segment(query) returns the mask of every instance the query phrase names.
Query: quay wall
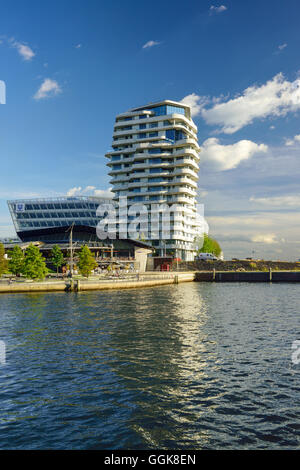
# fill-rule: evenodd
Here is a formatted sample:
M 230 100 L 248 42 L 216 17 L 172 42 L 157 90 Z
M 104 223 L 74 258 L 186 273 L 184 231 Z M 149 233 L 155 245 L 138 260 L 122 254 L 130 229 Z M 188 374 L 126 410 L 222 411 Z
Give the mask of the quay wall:
M 195 281 L 198 282 L 300 282 L 300 271 L 274 271 L 270 270 L 265 272 L 255 271 L 247 271 L 249 272 L 241 271 L 242 272 L 226 271 L 221 272 L 219 271 L 203 271 L 195 273 Z
M 3 282 L 0 283 L 0 293 L 23 293 L 46 292 L 64 292 L 98 290 L 115 290 L 144 287 L 148 287 L 196 281 L 197 282 L 282 282 L 300 282 L 300 271 L 273 271 L 271 270 L 267 272 L 256 271 L 242 271 L 238 272 L 230 271 L 210 271 L 188 272 L 184 273 L 180 272 L 167 274 L 151 273 L 136 279 L 126 279 L 90 280 L 47 281 L 43 282 L 16 282 L 11 284 Z
M 0 283 L 0 293 L 23 293 L 46 292 L 60 292 L 83 291 L 94 290 L 121 289 L 157 286 L 171 284 L 176 284 L 184 282 L 190 282 L 195 280 L 195 273 L 190 272 L 186 273 L 158 274 L 143 276 L 135 280 L 130 279 L 94 280 L 74 280 L 62 281 L 28 282 L 18 282 L 10 284 L 6 283 Z

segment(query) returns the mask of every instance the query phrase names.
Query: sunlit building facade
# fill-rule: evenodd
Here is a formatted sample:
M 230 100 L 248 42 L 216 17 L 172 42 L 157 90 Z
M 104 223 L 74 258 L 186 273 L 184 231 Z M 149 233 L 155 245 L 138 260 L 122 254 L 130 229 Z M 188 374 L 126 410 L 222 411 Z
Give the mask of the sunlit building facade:
M 111 204 L 114 202 L 109 198 L 104 198 L 89 196 L 75 196 L 71 197 L 65 196 L 65 197 L 32 199 L 14 200 L 8 201 L 8 205 L 14 225 L 17 234 L 21 240 L 27 240 L 31 238 L 35 240 L 40 239 L 43 234 L 51 238 L 49 234 L 60 234 L 59 238 L 63 237 L 64 228 L 68 228 L 73 224 L 77 227 L 90 227 L 95 228 L 99 222 L 99 218 L 96 214 L 97 208 L 102 204 Z M 65 235 L 66 239 L 70 235 Z
M 195 254 L 194 241 L 197 231 L 197 221 L 196 200 L 200 150 L 197 138 L 197 128 L 192 120 L 190 107 L 184 104 L 168 100 L 143 106 L 121 114 L 116 117 L 113 136 L 112 149 L 106 154 L 114 197 L 114 201 L 118 202 L 120 197 L 127 196 L 128 206 L 138 203 L 146 206 L 150 213 L 153 204 L 167 204 L 169 208 L 175 204 L 178 209 L 171 214 L 170 230 L 166 239 L 162 222 L 162 214 L 159 214 L 159 227 L 157 239 L 151 239 L 151 220 L 149 216 L 148 232 L 143 231 L 143 238 L 150 241 L 160 255 L 170 255 L 187 260 L 192 260 Z

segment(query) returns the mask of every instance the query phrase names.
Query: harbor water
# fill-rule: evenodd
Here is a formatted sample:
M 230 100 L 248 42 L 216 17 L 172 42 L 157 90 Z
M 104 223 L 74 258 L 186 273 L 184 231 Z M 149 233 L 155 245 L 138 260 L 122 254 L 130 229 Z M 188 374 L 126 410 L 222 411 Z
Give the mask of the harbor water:
M 296 449 L 300 447 L 300 356 L 295 349 L 300 336 L 300 284 L 190 283 L 131 290 L 68 293 L 2 294 L 0 298 L 0 339 L 6 348 L 0 366 L 0 449 Z

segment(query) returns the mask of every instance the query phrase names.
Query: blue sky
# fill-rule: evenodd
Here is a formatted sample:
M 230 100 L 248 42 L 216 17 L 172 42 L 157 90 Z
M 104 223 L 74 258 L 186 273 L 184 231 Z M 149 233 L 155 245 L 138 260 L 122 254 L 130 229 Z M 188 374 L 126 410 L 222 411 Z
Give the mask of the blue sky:
M 0 237 L 14 234 L 6 204 L 7 199 L 38 196 L 55 196 L 90 187 L 90 193 L 109 190 L 109 182 L 104 155 L 110 147 L 115 115 L 136 106 L 163 99 L 184 100 L 191 104 L 202 151 L 202 161 L 199 176 L 199 193 L 211 231 L 221 242 L 226 257 L 252 255 L 275 259 L 300 259 L 300 188 L 300 127 L 299 123 L 300 95 L 299 31 L 300 5 L 298 0 L 270 0 L 176 1 L 126 1 L 75 0 L 11 1 L 2 0 L 0 20 L 0 80 L 6 81 L 6 105 L 0 105 Z

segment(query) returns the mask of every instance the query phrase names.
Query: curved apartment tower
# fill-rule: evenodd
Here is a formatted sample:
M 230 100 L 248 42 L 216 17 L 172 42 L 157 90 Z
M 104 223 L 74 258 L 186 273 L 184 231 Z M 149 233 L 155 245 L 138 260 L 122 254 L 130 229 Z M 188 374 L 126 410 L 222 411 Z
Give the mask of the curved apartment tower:
M 159 229 L 155 238 L 151 232 L 152 220 L 150 214 L 148 232 L 141 233 L 141 238 L 151 241 L 152 245 L 156 248 L 159 255 L 164 255 L 178 257 L 185 260 L 192 260 L 195 254 L 193 243 L 194 239 L 197 234 L 196 203 L 199 155 L 200 150 L 197 139 L 197 128 L 191 118 L 191 111 L 188 105 L 168 100 L 146 105 L 121 114 L 116 117 L 113 136 L 112 150 L 105 155 L 110 160 L 107 164 L 110 168 L 111 183 L 115 202 L 121 197 L 126 195 L 128 207 L 137 203 L 145 205 L 148 211 L 155 212 L 155 208 L 162 204 L 166 204 L 170 207 L 176 204 L 176 210 L 171 213 L 170 228 L 166 239 L 161 223 L 163 214 L 158 215 Z

